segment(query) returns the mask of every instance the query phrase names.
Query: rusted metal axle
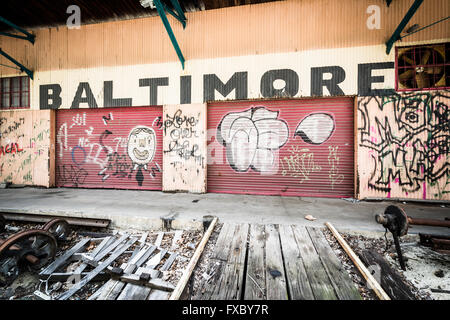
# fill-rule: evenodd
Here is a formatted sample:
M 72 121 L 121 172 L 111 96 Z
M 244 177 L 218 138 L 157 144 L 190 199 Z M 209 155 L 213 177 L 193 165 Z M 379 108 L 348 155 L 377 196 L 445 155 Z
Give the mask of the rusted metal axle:
M 409 225 L 435 226 L 436 227 L 450 227 L 450 221 L 447 217 L 445 220 L 427 219 L 412 218 L 407 216 L 403 209 L 393 205 L 389 205 L 385 210 L 384 213 L 380 213 L 375 216 L 376 222 L 383 225 L 388 230 L 392 233 L 400 265 L 403 270 L 406 270 L 406 268 L 399 242 L 399 237 L 406 235 L 408 231 Z M 428 237 L 421 236 L 421 243 L 424 242 L 436 249 L 440 249 L 445 250 L 450 249 L 450 239 L 437 239 L 428 235 Z
M 30 264 L 34 265 L 38 263 L 39 262 L 39 258 L 31 254 L 28 254 L 24 256 L 24 260 L 25 258 Z M 9 248 L 12 250 L 20 250 L 19 246 L 13 245 Z M 0 246 L 7 241 L 4 240 L 1 240 L 0 238 Z

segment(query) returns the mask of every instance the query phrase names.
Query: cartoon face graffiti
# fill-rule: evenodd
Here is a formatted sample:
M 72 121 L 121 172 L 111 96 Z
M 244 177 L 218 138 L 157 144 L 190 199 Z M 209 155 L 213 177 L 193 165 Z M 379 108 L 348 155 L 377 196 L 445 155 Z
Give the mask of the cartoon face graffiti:
M 130 133 L 128 139 L 128 143 L 127 148 L 129 157 L 135 165 L 141 165 L 146 166 L 150 162 L 151 162 L 155 154 L 156 146 L 156 136 L 154 130 L 148 127 L 144 126 L 136 126 Z

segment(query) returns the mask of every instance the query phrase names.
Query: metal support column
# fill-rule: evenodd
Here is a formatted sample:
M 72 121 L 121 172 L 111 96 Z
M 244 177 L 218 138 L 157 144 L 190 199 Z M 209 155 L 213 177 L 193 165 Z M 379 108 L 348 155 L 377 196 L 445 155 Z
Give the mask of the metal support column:
M 177 0 L 171 0 L 173 5 L 174 3 L 178 4 L 173 6 L 178 13 L 178 15 L 167 7 L 164 3 L 163 5 L 160 0 L 152 0 L 164 25 L 174 48 L 182 65 L 183 70 L 185 61 L 184 57 L 180 49 L 177 41 L 171 27 L 166 15 L 165 10 L 166 10 L 178 20 L 182 23 L 184 29 L 185 28 L 186 22 L 186 18 L 182 12 L 181 8 Z
M 415 0 L 414 2 L 400 23 L 390 38 L 386 43 L 386 54 L 389 54 L 392 47 L 395 42 L 396 41 L 400 39 L 400 35 L 403 30 L 406 26 L 412 17 L 423 2 L 423 0 Z

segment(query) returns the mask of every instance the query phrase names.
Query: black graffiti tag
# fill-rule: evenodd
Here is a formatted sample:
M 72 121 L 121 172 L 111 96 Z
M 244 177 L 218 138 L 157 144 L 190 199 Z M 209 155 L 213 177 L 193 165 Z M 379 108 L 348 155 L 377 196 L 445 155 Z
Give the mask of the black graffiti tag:
M 415 93 L 409 94 L 366 97 L 358 101 L 358 110 L 363 118 L 359 129 L 360 139 L 360 146 L 372 150 L 370 156 L 374 163 L 372 173 L 367 186 L 375 190 L 387 192 L 391 191 L 391 183 L 396 182 L 401 186 L 404 192 L 412 192 L 420 190 L 425 182 L 432 186 L 437 185 L 439 180 L 444 179 L 444 185 L 438 186 L 441 194 L 450 192 L 446 188 L 450 183 L 449 175 L 450 171 L 449 151 L 450 147 L 450 110 L 447 102 L 450 96 L 445 93 Z
M 68 184 L 77 187 L 83 184 L 84 184 L 85 181 L 88 175 L 88 173 L 84 168 L 80 168 L 76 166 L 72 165 L 61 165 L 63 166 L 58 166 L 57 172 L 58 180 L 63 182 L 64 184 Z

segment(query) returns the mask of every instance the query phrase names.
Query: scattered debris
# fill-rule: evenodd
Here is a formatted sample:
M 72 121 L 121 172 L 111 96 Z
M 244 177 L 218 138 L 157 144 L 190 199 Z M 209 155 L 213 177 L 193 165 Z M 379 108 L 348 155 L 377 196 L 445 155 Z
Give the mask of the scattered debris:
M 307 215 L 304 217 L 306 220 L 313 221 L 317 219 L 311 215 Z
M 391 236 L 388 237 L 388 244 L 383 237 L 371 237 L 353 234 L 341 233 L 342 236 L 356 253 L 359 254 L 364 250 L 375 252 L 384 258 L 390 267 L 397 272 L 401 280 L 411 291 L 417 300 L 448 300 L 448 293 L 433 292 L 430 288 L 437 288 L 443 290 L 450 290 L 450 256 L 441 254 L 419 244 L 417 235 L 407 235 L 399 239 L 400 244 L 406 263 L 406 271 L 401 270 L 395 250 L 394 246 L 391 245 L 393 241 Z M 358 287 L 362 297 L 369 300 L 378 299 L 345 253 L 329 230 L 323 229 L 326 238 L 349 274 Z M 445 271 L 444 279 L 434 276 L 434 271 L 441 269 Z M 369 268 L 376 273 L 378 267 L 375 265 Z
M 40 232 L 53 232 L 60 241 L 53 258 L 39 268 L 33 268 L 26 266 L 18 271 L 14 280 L 0 286 L 0 299 L 53 300 L 63 300 L 67 299 L 76 300 L 95 299 L 105 297 L 108 283 L 116 283 L 116 299 L 168 299 L 171 292 L 176 286 L 202 237 L 202 231 L 180 230 L 161 232 L 144 232 L 112 230 L 105 231 L 95 227 L 75 227 L 71 230 L 66 228 L 67 224 L 60 221 L 46 224 L 47 231 L 39 229 Z M 13 221 L 9 220 L 4 232 L 0 236 L 0 242 L 11 237 L 13 231 L 32 233 L 36 228 L 36 224 Z
M 345 240 L 339 233 L 331 224 L 327 222 L 326 225 L 331 232 L 345 251 L 349 256 L 370 286 L 370 287 L 376 294 L 380 300 L 391 300 L 387 293 L 383 289 L 377 280 L 373 277 L 372 273 L 368 270 L 351 248 Z

